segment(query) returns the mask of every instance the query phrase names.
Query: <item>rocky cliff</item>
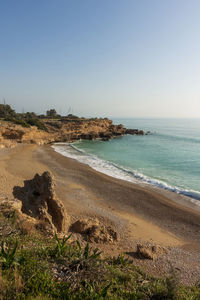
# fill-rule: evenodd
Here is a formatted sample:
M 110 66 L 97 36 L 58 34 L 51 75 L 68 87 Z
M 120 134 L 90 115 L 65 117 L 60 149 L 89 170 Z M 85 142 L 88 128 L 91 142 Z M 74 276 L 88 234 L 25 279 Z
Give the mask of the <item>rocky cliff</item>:
M 100 138 L 103 140 L 108 140 L 113 137 L 122 135 L 127 134 L 133 134 L 142 135 L 145 133 L 141 130 L 135 129 L 126 129 L 122 124 L 118 125 L 114 125 L 112 121 L 106 118 L 104 119 L 84 119 L 78 118 L 73 120 L 63 119 L 58 120 L 50 119 L 43 120 L 47 131 L 41 130 L 34 126 L 29 127 L 31 128 L 26 128 L 20 125 L 15 124 L 11 122 L 0 120 L 0 148 L 7 147 L 11 147 L 16 145 L 16 143 L 25 143 L 46 144 L 56 142 L 67 142 L 74 141 L 80 139 L 87 139 L 91 140 L 93 139 Z

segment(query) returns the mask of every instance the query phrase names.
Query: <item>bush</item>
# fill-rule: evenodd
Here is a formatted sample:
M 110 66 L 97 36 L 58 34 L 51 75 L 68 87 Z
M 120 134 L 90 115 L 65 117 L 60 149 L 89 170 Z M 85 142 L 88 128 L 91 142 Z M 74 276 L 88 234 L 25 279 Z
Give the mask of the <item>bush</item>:
M 16 116 L 16 112 L 9 106 L 11 105 L 4 104 L 0 104 L 0 118 L 1 118 L 15 117 Z
M 66 117 L 66 118 L 71 119 L 79 119 L 79 117 L 75 115 L 71 114 L 68 114 Z
M 18 119 L 10 117 L 5 118 L 5 121 L 8 121 L 18 125 L 21 125 L 22 127 L 29 128 L 30 127 L 30 123 L 29 125 L 24 119 Z
M 40 120 L 36 118 L 24 119 L 18 119 L 10 117 L 8 117 L 4 119 L 6 120 L 4 121 L 8 121 L 26 128 L 30 128 L 31 126 L 35 126 L 40 130 L 48 131 L 44 123 L 40 121 Z
M 23 120 L 17 120 L 15 119 L 14 123 L 23 126 L 21 127 L 30 128 L 30 124 L 28 124 L 25 120 L 21 119 Z
M 35 118 L 35 119 L 33 118 L 31 119 L 27 119 L 26 122 L 32 126 L 36 126 L 37 128 L 41 130 L 48 131 L 44 123 L 40 121 L 41 120 Z

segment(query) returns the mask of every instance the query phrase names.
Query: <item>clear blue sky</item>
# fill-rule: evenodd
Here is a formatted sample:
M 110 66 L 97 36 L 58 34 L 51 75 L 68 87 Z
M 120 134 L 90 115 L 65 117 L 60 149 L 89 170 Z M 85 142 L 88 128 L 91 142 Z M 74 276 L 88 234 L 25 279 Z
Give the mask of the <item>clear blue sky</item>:
M 66 113 L 71 106 L 75 114 L 85 116 L 138 117 L 200 117 L 200 1 L 186 0 L 83 0 L 0 0 L 0 102 L 5 98 L 7 103 L 11 104 L 18 111 L 34 111 L 41 113 L 54 106 L 58 112 Z

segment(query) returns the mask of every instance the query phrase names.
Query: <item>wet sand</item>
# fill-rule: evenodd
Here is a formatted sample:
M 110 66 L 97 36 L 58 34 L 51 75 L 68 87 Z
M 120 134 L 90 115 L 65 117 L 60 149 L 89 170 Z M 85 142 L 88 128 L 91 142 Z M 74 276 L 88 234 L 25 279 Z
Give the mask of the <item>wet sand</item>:
M 0 153 L 0 198 L 4 197 L 13 198 L 12 190 L 14 186 L 23 186 L 24 180 L 33 178 L 36 172 L 40 174 L 44 171 L 48 170 L 53 173 L 56 183 L 56 192 L 58 196 L 63 202 L 72 221 L 84 217 L 98 217 L 105 224 L 111 225 L 120 233 L 120 242 L 113 245 L 98 245 L 106 253 L 116 255 L 121 252 L 125 252 L 134 257 L 134 250 L 138 242 L 149 242 L 163 246 L 168 247 L 168 255 L 164 255 L 155 261 L 141 261 L 135 257 L 135 263 L 144 265 L 147 270 L 154 274 L 162 275 L 169 272 L 171 263 L 178 270 L 180 279 L 184 282 L 189 284 L 197 280 L 200 273 L 200 257 L 199 253 L 200 247 L 200 211 L 190 204 L 183 205 L 187 199 L 183 196 L 179 195 L 149 186 L 145 187 L 121 180 L 113 178 L 98 172 L 85 165 L 56 153 L 50 146 L 20 145 L 15 148 Z

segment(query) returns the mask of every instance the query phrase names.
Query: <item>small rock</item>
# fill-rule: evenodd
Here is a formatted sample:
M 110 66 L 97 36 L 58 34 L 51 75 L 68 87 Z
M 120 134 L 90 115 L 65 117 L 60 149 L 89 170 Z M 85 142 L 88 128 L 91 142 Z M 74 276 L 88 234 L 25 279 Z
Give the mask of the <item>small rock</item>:
M 99 226 L 99 222 L 98 219 L 89 219 L 85 218 L 87 219 L 82 219 L 77 221 L 71 225 L 71 228 L 74 232 L 84 234 L 88 234 L 93 226 Z
M 167 252 L 167 251 L 164 247 L 153 245 L 147 245 L 137 244 L 137 248 L 136 252 L 141 258 L 152 259 L 152 260 L 158 258 L 156 257 L 162 254 Z
M 117 231 L 116 233 L 111 227 L 107 227 L 102 225 L 100 226 L 93 226 L 91 229 L 89 236 L 91 242 L 102 243 L 112 243 L 118 239 Z
M 113 230 L 110 226 L 106 226 L 100 223 L 98 219 L 81 219 L 83 220 L 79 220 L 74 223 L 73 223 L 71 227 L 72 231 L 83 234 L 87 234 L 91 242 L 100 243 L 111 243 L 119 239 L 117 232 Z

